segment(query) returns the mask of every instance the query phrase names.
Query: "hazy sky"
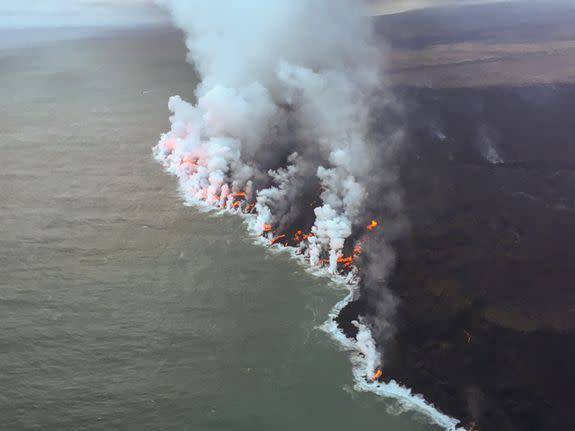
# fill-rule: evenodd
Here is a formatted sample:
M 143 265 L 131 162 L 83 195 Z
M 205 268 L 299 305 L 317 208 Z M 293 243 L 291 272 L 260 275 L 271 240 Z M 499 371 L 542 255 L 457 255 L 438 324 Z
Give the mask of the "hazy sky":
M 167 18 L 154 4 L 153 0 L 0 0 L 0 28 L 60 27 L 113 26 L 119 26 L 160 23 Z
M 166 21 L 166 16 L 154 4 L 154 0 L 0 0 L 0 28 L 60 27 L 113 26 L 117 26 L 160 23 Z M 495 0 L 365 0 L 371 3 L 373 12 L 378 14 L 391 13 L 437 5 L 452 4 L 479 3 L 491 2 Z

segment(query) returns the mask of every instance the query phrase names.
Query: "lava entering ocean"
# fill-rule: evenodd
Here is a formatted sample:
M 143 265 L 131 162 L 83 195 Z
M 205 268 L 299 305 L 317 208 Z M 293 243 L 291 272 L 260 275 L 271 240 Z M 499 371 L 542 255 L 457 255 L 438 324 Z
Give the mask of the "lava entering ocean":
M 357 322 L 357 337 L 343 340 L 332 314 L 325 326 L 326 330 L 356 354 L 352 359 L 358 387 L 369 383 L 373 392 L 380 387 L 370 378 L 377 373 L 376 365 L 384 362 L 372 336 L 385 341 L 393 335 L 393 319 L 396 302 L 385 286 L 387 277 L 394 264 L 394 254 L 390 245 L 402 232 L 402 203 L 397 184 L 396 154 L 403 140 L 402 122 L 398 120 L 400 110 L 393 96 L 382 84 L 382 60 L 364 4 L 354 0 L 246 0 L 239 2 L 224 0 L 161 0 L 171 13 L 176 25 L 184 31 L 189 55 L 200 78 L 195 94 L 195 103 L 188 103 L 178 96 L 170 97 L 171 126 L 154 149 L 154 156 L 171 173 L 178 177 L 180 190 L 187 203 L 244 215 L 251 232 L 266 239 L 267 245 L 288 247 L 314 268 L 322 269 L 335 279 L 348 281 L 350 295 L 334 308 L 335 312 L 352 299 L 358 284 L 374 298 L 377 322 Z M 385 229 L 380 228 L 380 221 L 385 221 Z
M 381 289 L 393 261 L 393 252 L 388 244 L 399 231 L 392 226 L 401 208 L 400 195 L 395 187 L 394 154 L 403 137 L 398 124 L 378 124 L 380 131 L 373 132 L 373 109 L 394 111 L 397 102 L 382 89 L 381 52 L 374 43 L 373 32 L 362 3 L 351 0 L 247 0 L 239 4 L 225 0 L 203 1 L 161 0 L 185 34 L 189 57 L 200 76 L 195 105 L 175 96 L 169 99 L 171 129 L 162 135 L 153 155 L 171 173 L 178 177 L 181 192 L 187 202 L 248 216 L 250 231 L 266 239 L 269 245 L 289 247 L 310 265 L 368 288 Z M 379 307 L 388 311 L 378 317 L 391 337 L 393 307 Z M 380 354 L 373 348 L 374 362 L 381 363 Z M 386 229 L 377 229 L 380 220 L 386 219 Z M 375 372 L 370 367 L 364 371 L 367 379 Z
M 209 167 L 215 162 L 207 157 L 208 153 L 176 151 L 179 145 L 178 138 L 170 136 L 162 139 L 154 151 L 157 159 L 162 162 L 167 169 L 179 177 L 184 194 L 191 202 L 207 204 L 215 209 L 220 209 L 243 214 L 257 214 L 260 219 L 259 209 L 263 209 L 269 220 L 274 218 L 268 216 L 271 212 L 259 198 L 259 195 L 253 196 L 253 189 L 249 190 L 240 189 L 236 184 L 230 184 L 223 182 L 214 184 L 203 180 L 205 175 L 209 178 Z M 352 251 L 348 254 L 344 253 L 345 241 L 342 247 L 333 253 L 326 249 L 321 249 L 317 259 L 312 260 L 311 254 L 316 252 L 313 248 L 317 246 L 318 227 L 314 225 L 305 231 L 301 228 L 295 227 L 290 227 L 282 231 L 279 223 L 254 223 L 251 227 L 258 234 L 268 239 L 270 245 L 279 244 L 296 249 L 296 253 L 306 257 L 308 262 L 320 266 L 328 267 L 331 273 L 344 274 L 357 273 L 356 258 L 361 254 L 362 248 L 359 241 L 354 244 L 351 238 L 346 238 L 348 247 Z M 365 232 L 371 232 L 378 224 L 374 218 L 369 224 L 365 225 Z M 335 255 L 335 266 L 332 261 L 331 255 Z M 314 201 L 321 202 L 321 198 L 317 196 Z M 324 207 L 319 205 L 312 210 Z

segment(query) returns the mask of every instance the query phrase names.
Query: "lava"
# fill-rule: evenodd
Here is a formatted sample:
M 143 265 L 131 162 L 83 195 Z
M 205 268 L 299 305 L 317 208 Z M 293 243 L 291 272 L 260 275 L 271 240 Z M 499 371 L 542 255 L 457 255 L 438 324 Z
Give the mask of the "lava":
M 375 229 L 378 225 L 378 224 L 377 220 L 373 219 L 374 220 L 371 220 L 370 224 L 367 225 L 367 229 L 371 231 Z
M 293 237 L 293 240 L 297 242 L 299 242 L 300 241 L 302 236 L 302 232 L 301 230 L 297 230 Z
M 350 268 L 352 264 L 353 258 L 353 256 L 348 256 L 346 257 L 339 257 L 337 260 L 337 262 L 343 264 L 342 267 L 345 268 Z
M 381 369 L 379 369 L 374 373 L 373 378 L 373 380 L 377 380 L 381 377 L 383 373 Z
M 284 234 L 280 235 L 279 235 L 274 238 L 270 241 L 270 245 L 271 243 L 272 245 L 277 243 L 277 242 L 283 238 L 284 238 L 287 236 Z

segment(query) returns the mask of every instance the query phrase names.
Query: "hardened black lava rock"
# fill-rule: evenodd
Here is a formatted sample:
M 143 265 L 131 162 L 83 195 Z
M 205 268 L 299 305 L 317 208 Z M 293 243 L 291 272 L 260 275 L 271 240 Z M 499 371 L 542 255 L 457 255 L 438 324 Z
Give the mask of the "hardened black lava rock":
M 400 99 L 404 101 L 408 139 L 401 156 L 401 182 L 410 229 L 395 245 L 398 261 L 386 284 L 399 301 L 394 322 L 395 336 L 390 340 L 381 337 L 376 340 L 385 352 L 385 374 L 421 394 L 443 412 L 461 420 L 468 429 L 507 431 L 575 430 L 575 394 L 575 288 L 575 144 L 575 85 L 439 90 L 411 88 L 397 89 Z M 356 329 L 350 322 L 362 315 L 374 326 L 384 317 L 377 314 L 372 290 L 363 288 L 359 298 L 343 309 L 337 322 L 347 335 L 354 337 Z

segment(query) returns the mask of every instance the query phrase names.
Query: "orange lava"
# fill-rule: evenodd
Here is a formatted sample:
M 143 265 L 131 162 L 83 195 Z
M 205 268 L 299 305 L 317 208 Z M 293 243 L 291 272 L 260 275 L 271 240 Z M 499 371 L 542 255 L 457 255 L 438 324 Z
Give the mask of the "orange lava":
M 272 230 L 272 226 L 269 224 L 264 224 L 263 226 L 263 230 L 264 232 L 268 232 Z
M 284 234 L 277 236 L 276 237 L 272 239 L 270 243 L 273 244 L 277 243 L 280 239 L 284 238 L 287 236 Z
M 377 220 L 373 219 L 370 223 L 371 224 L 367 225 L 367 229 L 371 231 L 375 229 L 378 225 L 378 224 Z
M 349 256 L 345 257 L 339 257 L 337 260 L 338 263 L 341 263 L 343 268 L 350 268 L 352 264 L 353 258 L 352 256 Z
M 382 375 L 383 374 L 381 369 L 378 369 L 373 376 L 373 380 L 378 380 Z

